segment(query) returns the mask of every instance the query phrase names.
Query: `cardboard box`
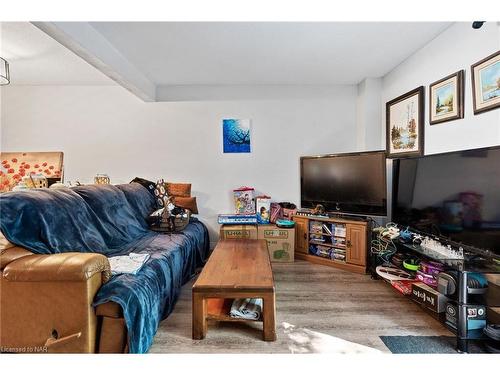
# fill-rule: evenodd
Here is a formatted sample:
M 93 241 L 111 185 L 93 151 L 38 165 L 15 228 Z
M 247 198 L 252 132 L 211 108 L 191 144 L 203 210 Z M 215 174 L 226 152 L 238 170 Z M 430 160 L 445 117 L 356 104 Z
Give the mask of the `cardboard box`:
M 265 239 L 267 242 L 268 248 L 272 262 L 294 262 L 294 256 L 295 234 L 295 228 L 279 228 L 275 225 L 258 225 L 258 239 Z
M 443 313 L 446 309 L 446 304 L 449 300 L 446 296 L 442 294 L 425 284 L 421 282 L 416 283 L 412 284 L 412 299 L 418 302 L 426 307 L 432 311 L 436 313 Z
M 257 239 L 257 225 L 222 225 L 220 229 L 220 239 Z

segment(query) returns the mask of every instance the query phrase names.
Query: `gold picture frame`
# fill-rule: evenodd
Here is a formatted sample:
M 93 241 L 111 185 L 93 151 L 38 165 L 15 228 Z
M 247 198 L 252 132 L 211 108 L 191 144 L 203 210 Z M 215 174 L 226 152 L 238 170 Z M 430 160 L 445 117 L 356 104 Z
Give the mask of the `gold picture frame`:
M 498 108 L 500 107 L 500 50 L 499 50 L 471 66 L 472 88 L 474 113 L 475 115 Z
M 386 153 L 388 158 L 394 158 L 412 156 L 421 156 L 424 152 L 424 99 L 425 93 L 424 86 L 420 86 L 386 103 Z
M 430 125 L 461 119 L 464 117 L 464 70 L 460 70 L 429 85 L 429 121 Z

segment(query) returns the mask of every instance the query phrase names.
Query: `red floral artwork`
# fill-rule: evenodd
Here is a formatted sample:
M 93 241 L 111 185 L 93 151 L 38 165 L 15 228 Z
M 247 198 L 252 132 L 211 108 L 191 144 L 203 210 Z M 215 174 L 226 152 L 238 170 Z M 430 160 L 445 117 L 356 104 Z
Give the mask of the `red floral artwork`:
M 0 158 L 1 162 L 0 167 L 0 192 L 10 191 L 14 187 L 21 181 L 23 177 L 29 174 L 35 174 L 40 173 L 47 177 L 61 177 L 63 154 L 62 152 L 47 152 L 17 153 L 1 153 Z

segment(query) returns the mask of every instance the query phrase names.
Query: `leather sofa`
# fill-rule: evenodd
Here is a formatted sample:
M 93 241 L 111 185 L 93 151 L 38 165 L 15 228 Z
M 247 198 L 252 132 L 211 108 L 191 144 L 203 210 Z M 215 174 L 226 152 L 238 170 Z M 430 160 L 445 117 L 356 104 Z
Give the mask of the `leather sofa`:
M 100 309 L 103 314 L 99 316 L 91 305 L 95 295 L 103 283 L 107 282 L 111 276 L 109 264 L 106 256 L 99 254 L 75 253 L 71 252 L 51 255 L 38 255 L 19 247 L 13 247 L 3 251 L 0 257 L 2 277 L 0 281 L 1 299 L 0 344 L 3 352 L 82 352 L 86 353 L 103 352 L 126 352 L 126 329 L 122 318 L 106 316 L 106 309 Z M 118 312 L 119 305 L 112 303 Z
M 195 269 L 202 265 L 208 254 L 208 232 L 203 224 L 195 220 L 177 240 L 172 241 L 173 236 L 149 233 L 147 226 L 139 229 L 153 242 L 143 242 L 144 248 L 133 250 L 149 252 L 154 260 L 145 264 L 140 272 L 147 274 L 142 279 L 140 275 L 128 285 L 119 283 L 121 277 L 126 280 L 129 275 L 112 276 L 108 259 L 112 249 L 105 247 L 108 242 L 103 242 L 102 249 L 75 252 L 60 244 L 72 229 L 66 226 L 66 232 L 56 233 L 56 241 L 46 239 L 39 227 L 28 231 L 27 237 L 35 235 L 35 245 L 26 246 L 22 244 L 24 235 L 11 230 L 12 247 L 3 249 L 0 256 L 0 352 L 39 353 L 104 353 L 147 352 L 160 320 L 165 318 L 172 310 L 182 284 L 194 275 Z M 106 200 L 114 199 L 120 213 L 129 202 L 141 203 L 146 209 L 133 211 L 135 216 L 142 216 L 150 209 L 149 194 L 144 187 L 130 186 L 102 188 L 104 195 L 90 188 L 82 188 L 77 192 L 88 200 L 84 203 L 73 191 L 64 193 L 43 192 L 27 193 L 25 200 L 36 195 L 48 195 L 48 199 L 76 199 L 80 206 L 99 196 L 99 206 Z M 134 282 L 146 287 L 150 282 L 152 292 L 145 299 L 154 307 L 158 306 L 157 319 L 146 334 L 134 341 L 135 349 L 131 344 L 130 323 L 143 318 L 142 326 L 154 317 L 135 306 L 133 311 L 136 315 L 127 316 L 126 306 L 118 302 L 131 299 L 138 288 Z M 0 198 L 2 212 L 1 224 L 3 234 L 8 230 L 8 208 L 17 200 L 3 194 Z M 59 210 L 54 226 L 58 229 L 66 219 L 64 210 Z M 109 218 L 95 209 L 90 214 L 100 216 L 98 224 L 104 227 Z M 15 223 L 27 228 L 31 223 L 24 205 L 21 210 L 27 222 Z M 101 298 L 96 305 L 96 300 L 105 288 L 109 296 L 119 295 L 120 299 Z M 131 224 L 123 219 L 123 212 L 117 221 L 123 221 L 123 228 L 128 228 Z M 116 242 L 118 234 L 110 236 L 110 241 Z M 104 207 L 103 211 L 111 212 L 111 207 Z M 36 245 L 39 241 L 43 247 L 41 251 Z M 106 233 L 115 228 L 107 226 Z M 139 339 L 146 344 L 137 345 Z M 45 251 L 46 246 L 48 254 L 36 253 Z M 175 242 L 177 247 L 172 247 L 171 242 Z M 39 212 L 47 210 L 38 207 Z M 41 198 L 36 197 L 34 204 Z M 82 225 L 91 226 L 88 222 Z

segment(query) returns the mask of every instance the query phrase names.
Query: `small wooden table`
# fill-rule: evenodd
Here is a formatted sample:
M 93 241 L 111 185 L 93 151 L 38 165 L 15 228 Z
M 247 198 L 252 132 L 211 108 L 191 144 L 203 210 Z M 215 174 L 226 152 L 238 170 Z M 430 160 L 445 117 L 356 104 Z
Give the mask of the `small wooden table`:
M 200 275 L 192 288 L 192 338 L 197 340 L 205 338 L 207 330 L 207 320 L 226 321 L 250 321 L 243 319 L 230 317 L 229 312 L 232 300 L 236 298 L 263 298 L 263 308 L 261 320 L 263 324 L 263 340 L 268 341 L 276 341 L 275 320 L 275 297 L 273 276 L 266 240 L 250 240 L 238 239 L 236 240 L 222 240 L 217 245 Z

